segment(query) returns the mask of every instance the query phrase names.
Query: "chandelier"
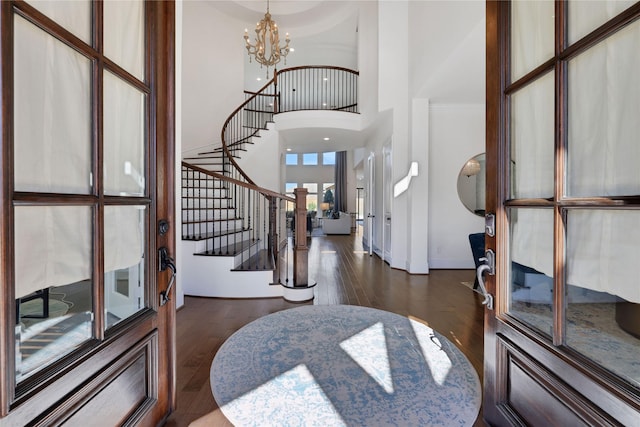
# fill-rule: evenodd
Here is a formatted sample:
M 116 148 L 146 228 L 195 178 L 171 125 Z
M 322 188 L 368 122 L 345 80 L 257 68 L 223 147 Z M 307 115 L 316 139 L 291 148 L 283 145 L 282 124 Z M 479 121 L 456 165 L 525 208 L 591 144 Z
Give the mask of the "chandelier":
M 267 67 L 267 78 L 268 76 L 268 68 L 277 64 L 284 57 L 286 65 L 286 57 L 290 51 L 289 44 L 290 41 L 288 32 L 286 33 L 285 46 L 281 48 L 277 23 L 272 20 L 269 11 L 269 0 L 267 0 L 267 11 L 263 19 L 256 24 L 256 36 L 255 43 L 251 44 L 247 29 L 245 29 L 244 37 L 247 51 L 251 61 L 252 55 L 259 64 Z

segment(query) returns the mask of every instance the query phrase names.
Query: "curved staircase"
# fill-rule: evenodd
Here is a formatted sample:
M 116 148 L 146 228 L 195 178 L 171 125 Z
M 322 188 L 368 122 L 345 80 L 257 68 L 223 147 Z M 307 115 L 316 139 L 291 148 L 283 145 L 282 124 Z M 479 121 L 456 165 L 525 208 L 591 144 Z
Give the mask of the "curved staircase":
M 184 292 L 189 295 L 238 298 L 283 296 L 287 299 L 299 301 L 313 298 L 312 286 L 306 276 L 306 221 L 301 220 L 306 216 L 305 190 L 297 188 L 295 199 L 257 185 L 238 163 L 243 154 L 259 143 L 261 132 L 265 132 L 276 114 L 293 111 L 310 110 L 330 110 L 358 114 L 358 72 L 338 67 L 307 66 L 290 68 L 274 72 L 274 77 L 258 92 L 245 92 L 246 100 L 226 120 L 221 133 L 221 144 L 199 152 L 196 156 L 184 158 L 182 164 L 182 239 L 184 259 L 182 270 Z M 295 211 L 299 236 L 305 236 L 291 245 L 286 224 L 286 211 Z

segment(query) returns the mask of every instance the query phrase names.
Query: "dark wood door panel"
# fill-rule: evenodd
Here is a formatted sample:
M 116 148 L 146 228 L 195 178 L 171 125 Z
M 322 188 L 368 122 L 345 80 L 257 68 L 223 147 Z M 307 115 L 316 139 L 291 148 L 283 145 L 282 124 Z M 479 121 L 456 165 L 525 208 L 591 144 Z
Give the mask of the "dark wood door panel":
M 587 406 L 593 408 L 601 408 L 603 414 L 608 413 L 612 423 L 618 423 L 622 425 L 637 425 L 640 415 L 640 396 L 621 388 L 614 388 L 606 384 L 612 380 L 613 376 L 587 361 L 582 362 L 571 356 L 542 338 L 525 334 L 522 329 L 510 324 L 499 322 L 498 329 L 498 346 L 502 349 L 508 349 L 508 355 L 518 354 L 518 360 L 531 360 L 536 366 L 540 366 L 555 379 L 571 390 L 577 390 L 585 401 Z M 500 368 L 506 371 L 509 367 L 504 356 Z
M 143 371 L 154 379 L 147 379 L 146 392 L 155 399 L 157 394 L 156 374 L 157 370 L 158 335 L 156 330 L 149 335 L 148 330 L 154 330 L 156 323 L 150 312 L 147 317 L 135 326 L 122 331 L 122 336 L 118 336 L 85 355 L 70 366 L 60 370 L 59 374 L 53 376 L 39 387 L 32 389 L 18 400 L 8 416 L 0 419 L 0 427 L 23 425 L 55 425 L 61 423 L 94 396 L 137 358 L 143 353 L 147 361 Z M 36 414 L 42 414 L 39 418 Z
M 499 404 L 503 412 L 515 422 L 533 426 L 587 426 L 591 425 L 606 426 L 617 426 L 625 424 L 609 415 L 587 398 L 580 391 L 573 388 L 555 374 L 538 361 L 532 358 L 530 352 L 526 353 L 512 343 L 499 336 L 499 343 L 502 363 L 500 369 L 504 374 L 500 385 L 502 400 Z
M 65 422 L 63 426 L 84 426 L 91 425 L 95 427 L 108 427 L 122 424 L 143 405 L 148 396 L 146 380 L 148 365 L 146 356 L 142 354 L 136 358 L 110 382 Z

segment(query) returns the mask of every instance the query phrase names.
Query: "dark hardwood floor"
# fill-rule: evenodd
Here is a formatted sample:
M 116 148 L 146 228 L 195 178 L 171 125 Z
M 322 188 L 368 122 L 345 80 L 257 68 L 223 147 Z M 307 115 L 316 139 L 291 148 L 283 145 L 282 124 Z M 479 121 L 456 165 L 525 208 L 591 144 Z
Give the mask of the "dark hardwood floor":
M 472 363 L 482 381 L 483 363 L 483 308 L 480 295 L 460 283 L 474 281 L 474 270 L 431 270 L 430 275 L 411 275 L 391 268 L 375 255 L 370 257 L 363 249 L 361 233 L 349 236 L 311 237 L 309 245 L 309 261 L 310 277 L 317 282 L 314 300 L 307 304 L 348 304 L 372 307 L 422 319 L 431 327 L 445 336 L 459 347 Z M 299 305 L 287 302 L 280 298 L 242 300 L 186 297 L 184 306 L 177 314 L 177 377 L 178 409 L 168 418 L 165 427 L 186 426 L 195 421 L 193 426 L 218 426 L 231 425 L 221 414 L 212 396 L 209 381 L 209 370 L 216 352 L 225 339 L 244 325 L 262 316 Z M 474 426 L 484 426 L 480 416 Z

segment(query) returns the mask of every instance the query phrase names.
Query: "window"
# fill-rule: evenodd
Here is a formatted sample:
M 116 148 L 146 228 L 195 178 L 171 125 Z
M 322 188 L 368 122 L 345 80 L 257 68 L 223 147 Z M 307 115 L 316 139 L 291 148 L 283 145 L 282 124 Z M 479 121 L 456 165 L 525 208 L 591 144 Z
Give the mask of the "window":
M 335 152 L 324 152 L 326 153 L 322 153 L 323 159 L 323 165 L 335 165 Z
M 318 153 L 304 153 L 303 156 L 303 165 L 317 165 L 318 163 Z
M 307 202 L 306 206 L 308 211 L 316 211 L 318 206 L 318 183 L 304 183 L 302 187 L 308 190 L 307 198 Z
M 286 156 L 286 165 L 298 165 L 298 154 L 287 153 Z

